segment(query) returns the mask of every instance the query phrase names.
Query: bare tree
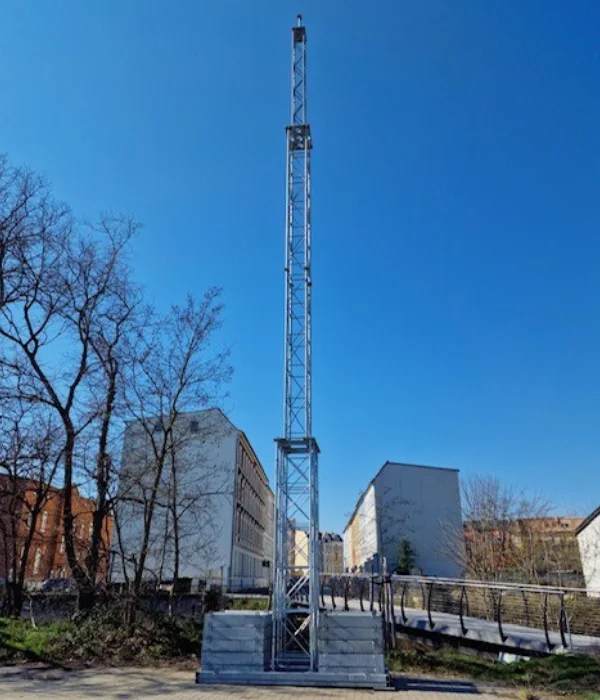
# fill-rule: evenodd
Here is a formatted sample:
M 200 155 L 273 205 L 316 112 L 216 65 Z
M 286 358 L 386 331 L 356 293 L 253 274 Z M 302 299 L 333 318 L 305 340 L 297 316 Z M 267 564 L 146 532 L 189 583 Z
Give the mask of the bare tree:
M 93 603 L 102 527 L 110 506 L 107 498 L 109 461 L 106 449 L 112 420 L 118 368 L 115 354 L 131 309 L 127 274 L 122 262 L 125 247 L 136 226 L 127 219 L 103 219 L 95 230 L 77 229 L 67 208 L 54 202 L 44 181 L 23 170 L 9 168 L 4 159 L 0 164 L 0 191 L 3 195 L 0 211 L 0 336 L 2 343 L 0 354 L 0 396 L 49 407 L 55 414 L 62 430 L 61 454 L 63 519 L 66 555 L 80 594 L 80 606 L 84 608 Z M 79 476 L 76 467 L 83 436 L 95 427 L 99 430 L 97 466 L 94 478 L 97 495 L 90 552 L 83 563 L 77 556 L 74 533 L 73 490 Z M 98 400 L 98 385 L 103 386 L 103 399 Z
M 217 405 L 231 373 L 226 352 L 214 351 L 212 345 L 221 321 L 222 307 L 219 290 L 210 289 L 199 302 L 191 299 L 162 316 L 145 307 L 127 269 L 127 247 L 138 226 L 127 217 L 104 216 L 96 226 L 83 225 L 72 219 L 68 208 L 53 201 L 45 182 L 28 171 L 9 167 L 5 159 L 0 161 L 0 399 L 49 412 L 59 436 L 58 450 L 65 549 L 70 571 L 77 584 L 79 609 L 88 609 L 95 601 L 97 580 L 106 556 L 106 524 L 115 504 L 118 462 L 116 446 L 125 420 L 138 426 L 146 441 L 151 459 L 139 489 L 130 489 L 125 467 L 118 496 L 142 506 L 142 538 L 138 549 L 126 555 L 133 564 L 132 589 L 136 600 L 145 574 L 148 554 L 158 540 L 173 548 L 173 574 L 177 577 L 185 550 L 187 524 L 192 523 L 210 533 L 209 504 L 219 485 L 208 479 L 193 489 L 179 454 L 182 448 L 175 426 L 181 411 Z M 93 498 L 90 542 L 84 557 L 75 533 L 74 493 L 79 485 Z M 163 530 L 154 523 L 157 508 L 166 514 Z M 117 538 L 123 550 L 122 528 L 117 527 Z
M 4 401 L 0 405 L 0 547 L 6 579 L 6 607 L 9 615 L 19 617 L 22 607 L 26 571 L 34 538 L 41 539 L 47 531 L 39 526 L 39 516 L 53 494 L 52 486 L 58 469 L 60 456 L 57 450 L 56 440 L 57 432 L 48 412 L 15 401 L 11 402 Z
M 200 485 L 191 502 L 185 498 L 192 493 L 178 482 L 184 475 L 182 465 L 186 462 L 178 458 L 183 443 L 176 424 L 182 412 L 215 406 L 222 398 L 224 387 L 231 375 L 227 351 L 213 351 L 214 335 L 221 325 L 222 306 L 219 289 L 210 289 L 199 303 L 189 296 L 184 307 L 173 307 L 165 317 L 155 317 L 138 337 L 132 351 L 128 377 L 124 387 L 124 400 L 129 416 L 128 433 L 130 442 L 125 442 L 119 493 L 119 505 L 116 524 L 124 578 L 130 583 L 131 603 L 128 617 L 130 624 L 134 621 L 143 581 L 148 574 L 147 566 L 149 559 L 156 561 L 155 553 L 172 541 L 175 551 L 174 576 L 178 575 L 182 539 L 179 527 L 184 513 L 192 510 L 192 504 L 206 503 L 215 486 L 210 480 Z M 132 521 L 139 521 L 141 527 L 134 526 L 132 532 Z M 157 519 L 157 511 L 163 510 L 163 517 Z
M 416 506 L 413 502 L 392 493 L 391 489 L 386 489 L 379 499 L 378 504 L 378 513 L 377 517 L 379 530 L 378 534 L 379 550 L 380 556 L 385 557 L 387 565 L 389 571 L 395 572 L 399 563 L 399 550 L 402 542 L 410 542 L 411 538 L 414 533 L 414 527 L 411 522 L 411 513 Z
M 54 263 L 60 254 L 61 246 L 71 229 L 72 222 L 69 207 L 54 200 L 45 179 L 26 169 L 11 167 L 6 156 L 0 154 L 0 310 L 10 305 L 26 301 L 32 304 L 35 298 L 31 292 L 41 270 L 50 275 Z M 43 290 L 38 289 L 38 298 L 43 294 Z
M 117 475 L 114 467 L 115 441 L 121 437 L 118 397 L 127 355 L 127 348 L 146 319 L 140 291 L 131 281 L 125 258 L 126 247 L 139 226 L 128 217 L 104 216 L 90 237 L 79 239 L 69 261 L 71 270 L 66 286 L 69 301 L 64 316 L 66 321 L 76 332 L 82 347 L 88 346 L 88 375 L 86 384 L 89 424 L 85 431 L 85 448 L 79 452 L 83 466 L 91 462 L 92 467 L 81 470 L 94 492 L 91 538 L 82 567 L 85 573 L 80 582 L 80 608 L 91 608 L 95 599 L 95 587 L 102 561 L 106 562 L 109 554 L 106 550 L 107 536 L 105 529 L 113 507 L 116 494 Z M 98 246 L 98 238 L 106 242 L 104 246 Z M 91 459 L 84 458 L 91 449 Z M 89 304 L 89 313 L 84 311 Z
M 444 548 L 469 576 L 482 580 L 502 580 L 507 574 L 520 576 L 530 582 L 539 582 L 540 564 L 540 532 L 539 523 L 550 513 L 550 504 L 541 498 L 528 496 L 523 492 L 502 484 L 497 478 L 475 476 L 462 482 L 462 505 L 464 528 L 457 532 L 446 526 Z

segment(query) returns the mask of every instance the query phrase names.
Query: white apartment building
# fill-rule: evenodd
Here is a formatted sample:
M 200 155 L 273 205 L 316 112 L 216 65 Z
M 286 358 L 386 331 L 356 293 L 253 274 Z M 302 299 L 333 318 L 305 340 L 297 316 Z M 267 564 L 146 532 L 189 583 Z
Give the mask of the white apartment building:
M 344 530 L 344 566 L 347 571 L 371 570 L 376 559 L 385 557 L 388 571 L 393 572 L 398 564 L 398 549 L 402 540 L 408 540 L 415 553 L 414 570 L 425 575 L 449 577 L 460 577 L 463 572 L 450 551 L 456 546 L 456 535 L 462 536 L 462 521 L 459 486 L 458 470 L 400 463 L 386 462 L 378 472 L 360 497 Z
M 191 578 L 193 582 L 222 582 L 231 590 L 266 587 L 270 584 L 273 561 L 274 497 L 264 470 L 247 437 L 218 408 L 182 414 L 176 418 L 172 453 L 162 470 L 150 534 L 144 579 L 163 581 L 173 579 L 176 557 L 179 563 L 178 578 Z M 119 554 L 115 560 L 113 580 L 124 581 L 126 572 L 131 579 L 132 563 L 139 557 L 150 495 L 157 476 L 156 460 L 147 427 L 155 421 L 159 438 L 161 427 L 156 419 L 149 418 L 145 425 L 135 422 L 127 424 L 124 439 L 117 517 L 125 563 Z
M 600 507 L 598 507 L 582 522 L 576 530 L 576 534 L 585 582 L 586 588 L 593 590 L 591 594 L 595 597 L 600 597 Z

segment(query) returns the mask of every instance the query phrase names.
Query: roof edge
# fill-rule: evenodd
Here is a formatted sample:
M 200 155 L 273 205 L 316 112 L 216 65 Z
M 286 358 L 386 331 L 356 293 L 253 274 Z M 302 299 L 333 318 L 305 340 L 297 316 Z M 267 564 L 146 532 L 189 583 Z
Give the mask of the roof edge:
M 591 514 L 586 517 L 583 521 L 575 530 L 575 534 L 578 535 L 590 525 L 600 514 L 600 506 L 598 506 Z

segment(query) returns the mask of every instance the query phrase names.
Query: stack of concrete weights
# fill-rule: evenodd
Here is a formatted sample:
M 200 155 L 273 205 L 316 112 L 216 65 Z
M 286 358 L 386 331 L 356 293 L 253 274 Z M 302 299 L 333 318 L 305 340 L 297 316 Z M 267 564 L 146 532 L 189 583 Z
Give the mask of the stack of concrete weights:
M 201 661 L 201 675 L 208 677 L 214 674 L 234 672 L 239 674 L 261 672 L 270 666 L 272 630 L 271 614 L 267 612 L 227 611 L 228 612 L 212 613 L 206 616 L 203 638 Z
M 319 655 L 318 660 L 320 673 L 338 675 L 349 680 L 372 680 L 377 687 L 385 683 L 388 677 L 384 656 L 383 624 L 381 615 L 376 613 L 341 611 L 321 614 L 319 622 L 318 647 Z

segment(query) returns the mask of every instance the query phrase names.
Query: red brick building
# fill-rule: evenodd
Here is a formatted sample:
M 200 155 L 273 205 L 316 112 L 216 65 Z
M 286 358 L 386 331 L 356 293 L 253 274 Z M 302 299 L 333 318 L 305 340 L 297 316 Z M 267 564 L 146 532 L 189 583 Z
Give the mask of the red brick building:
M 63 524 L 63 492 L 50 486 L 42 502 L 28 555 L 25 579 L 25 583 L 38 583 L 50 578 L 70 578 L 70 571 L 65 550 Z M 0 475 L 0 579 L 7 579 L 11 575 L 10 567 L 15 532 L 19 557 L 28 532 L 32 509 L 39 487 L 35 482 L 25 479 L 12 480 L 6 475 Z M 94 502 L 82 496 L 76 487 L 72 489 L 72 508 L 74 516 L 74 539 L 77 558 L 82 561 L 87 554 L 91 539 Z M 98 580 L 104 580 L 107 574 L 113 523 L 111 518 L 107 518 L 103 527 Z
M 548 577 L 550 582 L 554 582 L 557 578 L 566 574 L 578 576 L 581 572 L 581 563 L 575 532 L 584 519 L 579 517 L 547 516 L 549 517 L 523 518 L 511 520 L 465 521 L 464 528 L 466 555 L 466 570 L 472 576 L 484 577 L 482 571 L 490 575 L 506 572 L 514 577 L 523 572 Z M 532 583 L 538 581 L 526 581 Z

